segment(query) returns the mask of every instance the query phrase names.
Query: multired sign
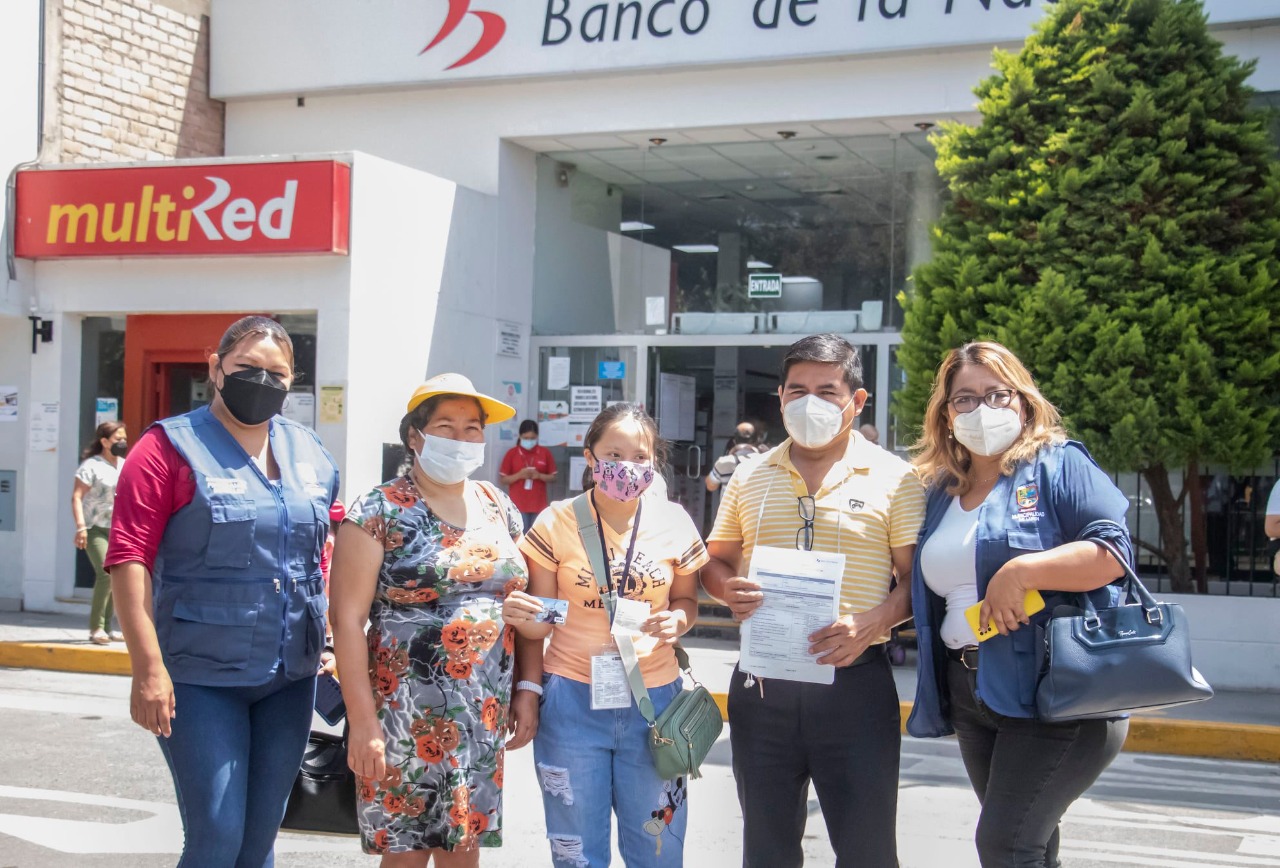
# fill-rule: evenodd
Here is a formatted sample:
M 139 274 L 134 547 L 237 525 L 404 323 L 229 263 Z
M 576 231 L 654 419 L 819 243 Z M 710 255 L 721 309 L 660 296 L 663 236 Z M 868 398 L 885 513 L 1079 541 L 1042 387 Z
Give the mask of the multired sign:
M 89 256 L 175 255 L 181 256 L 348 253 L 351 167 L 336 161 L 303 162 L 231 163 L 120 168 L 28 170 L 19 173 L 17 180 L 16 256 L 32 259 Z

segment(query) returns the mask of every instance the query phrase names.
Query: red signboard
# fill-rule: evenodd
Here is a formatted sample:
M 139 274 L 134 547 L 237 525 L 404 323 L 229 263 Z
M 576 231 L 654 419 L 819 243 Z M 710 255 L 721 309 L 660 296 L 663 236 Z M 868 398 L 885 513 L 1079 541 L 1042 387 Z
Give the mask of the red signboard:
M 166 255 L 183 256 L 348 253 L 351 166 L 335 161 L 231 163 L 21 171 L 17 179 L 16 256 L 32 259 L 89 256 L 112 257 Z

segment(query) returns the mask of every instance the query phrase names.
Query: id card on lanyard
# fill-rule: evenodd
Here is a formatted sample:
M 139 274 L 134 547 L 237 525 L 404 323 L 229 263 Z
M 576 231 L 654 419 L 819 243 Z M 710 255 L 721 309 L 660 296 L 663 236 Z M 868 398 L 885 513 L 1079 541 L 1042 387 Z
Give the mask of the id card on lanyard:
M 630 689 L 622 657 L 616 644 L 610 643 L 603 646 L 591 657 L 591 710 L 607 710 L 627 708 L 631 703 Z
M 617 644 L 611 641 L 591 657 L 591 710 L 609 710 L 630 707 L 632 697 L 623 660 Z M 597 509 L 596 520 L 607 583 L 607 592 L 597 579 L 597 585 L 609 616 L 611 628 L 615 616 L 617 596 L 621 588 L 615 588 L 602 523 Z M 637 510 L 623 566 L 622 581 L 627 581 L 633 561 L 643 503 L 637 505 Z

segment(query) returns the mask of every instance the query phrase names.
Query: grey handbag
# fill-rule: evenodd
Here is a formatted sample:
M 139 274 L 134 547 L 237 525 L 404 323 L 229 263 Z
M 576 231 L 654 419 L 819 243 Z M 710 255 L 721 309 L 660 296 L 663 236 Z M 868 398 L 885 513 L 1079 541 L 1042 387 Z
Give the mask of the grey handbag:
M 1114 717 L 1133 711 L 1159 708 L 1206 700 L 1213 696 L 1213 689 L 1192 665 L 1190 636 L 1186 615 L 1180 605 L 1156 602 L 1121 553 L 1108 541 L 1092 540 L 1118 559 L 1125 572 L 1125 590 L 1121 605 L 1097 610 L 1086 594 L 1080 596 L 1084 602 L 1080 613 L 1051 618 L 1044 629 L 1044 659 L 1036 697 L 1038 719 L 1051 722 Z

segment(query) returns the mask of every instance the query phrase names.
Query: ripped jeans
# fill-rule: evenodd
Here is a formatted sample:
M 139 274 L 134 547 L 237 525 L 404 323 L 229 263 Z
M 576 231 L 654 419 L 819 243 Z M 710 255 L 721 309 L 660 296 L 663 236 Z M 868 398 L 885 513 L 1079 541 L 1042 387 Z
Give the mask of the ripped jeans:
M 542 795 L 553 864 L 559 868 L 603 868 L 611 863 L 611 811 L 617 816 L 620 854 L 627 868 L 682 868 L 687 816 L 687 779 L 662 780 L 655 771 L 648 744 L 648 725 L 633 702 L 627 709 L 591 711 L 589 685 L 550 673 L 545 677 L 539 728 L 534 741 L 534 754 Z M 658 716 L 682 688 L 679 678 L 667 685 L 648 690 Z

